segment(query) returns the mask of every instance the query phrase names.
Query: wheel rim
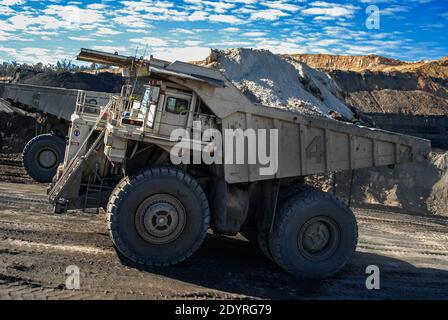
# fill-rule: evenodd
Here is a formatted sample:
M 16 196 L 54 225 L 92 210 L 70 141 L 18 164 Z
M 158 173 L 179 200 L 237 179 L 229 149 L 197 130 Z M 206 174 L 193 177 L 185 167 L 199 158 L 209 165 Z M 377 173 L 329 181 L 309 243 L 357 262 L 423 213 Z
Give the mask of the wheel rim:
M 37 161 L 38 163 L 42 168 L 49 169 L 53 168 L 58 162 L 58 156 L 56 152 L 52 149 L 48 148 L 49 149 L 45 149 L 38 153 L 37 157 Z
M 297 241 L 300 252 L 308 259 L 314 261 L 319 261 L 324 260 L 332 256 L 338 247 L 340 239 L 340 231 L 334 220 L 327 217 L 322 216 L 320 217 L 316 217 L 309 220 L 303 225 L 299 232 Z
M 186 212 L 181 202 L 176 198 L 167 194 L 158 194 L 149 197 L 142 202 L 138 208 L 136 213 L 135 220 L 136 229 L 141 237 L 148 242 L 154 244 L 166 244 L 175 241 L 183 231 L 186 223 Z

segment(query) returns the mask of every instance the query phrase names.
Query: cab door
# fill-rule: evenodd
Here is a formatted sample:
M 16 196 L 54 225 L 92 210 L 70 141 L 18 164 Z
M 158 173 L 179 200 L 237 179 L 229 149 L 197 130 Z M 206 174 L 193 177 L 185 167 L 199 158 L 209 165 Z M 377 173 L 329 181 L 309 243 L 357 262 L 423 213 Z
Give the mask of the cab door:
M 186 128 L 187 126 L 188 117 L 192 99 L 190 95 L 177 94 L 171 93 L 167 93 L 164 103 L 164 107 L 160 121 L 160 125 L 159 134 L 165 136 L 169 137 L 173 130 L 180 128 Z

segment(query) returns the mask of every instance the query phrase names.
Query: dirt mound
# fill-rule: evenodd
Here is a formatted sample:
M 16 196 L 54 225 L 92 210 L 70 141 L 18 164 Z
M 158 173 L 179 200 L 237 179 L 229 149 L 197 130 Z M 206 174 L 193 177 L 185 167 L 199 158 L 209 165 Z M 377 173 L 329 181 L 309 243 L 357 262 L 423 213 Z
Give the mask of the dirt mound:
M 24 147 L 38 132 L 35 118 L 26 116 L 15 112 L 11 112 L 0 108 L 0 154 L 21 153 Z
M 342 91 L 330 77 L 324 73 L 311 68 L 305 64 L 290 58 L 277 55 L 265 50 L 241 49 L 228 49 L 224 50 L 213 50 L 210 56 L 201 64 L 218 69 L 254 102 L 259 104 L 301 112 L 328 116 L 333 110 L 348 119 L 353 119 L 353 113 L 342 101 Z
M 120 92 L 125 80 L 119 75 L 111 73 L 102 73 L 96 74 L 64 72 L 60 73 L 55 72 L 45 73 L 25 70 L 27 71 L 21 71 L 16 79 L 17 83 L 64 88 L 69 89 L 74 89 L 94 91 L 115 93 Z
M 353 172 L 342 172 L 329 176 L 313 176 L 307 178 L 310 185 L 317 186 L 328 192 L 335 192 L 337 196 L 348 201 L 355 206 L 377 206 L 393 208 L 400 212 L 422 215 L 435 215 L 448 216 L 448 153 L 438 152 L 432 152 L 429 161 L 399 165 L 392 169 L 385 167 L 360 169 Z

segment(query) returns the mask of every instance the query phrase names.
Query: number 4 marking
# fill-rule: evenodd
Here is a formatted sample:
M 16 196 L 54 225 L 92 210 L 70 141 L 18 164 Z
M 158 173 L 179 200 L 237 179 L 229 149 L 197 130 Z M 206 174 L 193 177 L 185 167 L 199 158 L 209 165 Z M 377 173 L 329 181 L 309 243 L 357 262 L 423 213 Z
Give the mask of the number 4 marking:
M 323 138 L 320 136 L 316 136 L 308 146 L 306 149 L 306 154 L 307 158 L 311 159 L 312 158 L 316 159 L 316 162 L 320 164 L 322 162 L 322 158 L 324 154 L 323 142 Z

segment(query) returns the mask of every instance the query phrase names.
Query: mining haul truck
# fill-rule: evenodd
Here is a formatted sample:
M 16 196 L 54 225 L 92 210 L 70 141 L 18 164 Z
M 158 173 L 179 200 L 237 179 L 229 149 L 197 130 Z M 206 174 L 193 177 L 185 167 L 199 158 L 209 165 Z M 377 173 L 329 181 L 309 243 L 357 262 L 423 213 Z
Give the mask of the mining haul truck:
M 23 164 L 26 171 L 35 181 L 44 183 L 51 182 L 57 170 L 57 168 L 64 158 L 67 136 L 71 117 L 75 111 L 75 108 L 80 90 L 11 83 L 0 83 L 0 100 L 8 105 L 37 114 L 37 120 L 41 129 L 44 133 L 37 136 L 28 142 L 23 151 Z M 101 106 L 105 106 L 110 99 L 110 94 L 101 92 L 83 91 L 84 102 L 87 106 L 84 113 L 99 114 Z
M 129 57 L 82 49 L 78 56 L 79 60 L 121 67 L 125 75 L 145 81 L 146 87 L 140 92 L 127 85 L 120 96 L 113 96 L 97 117 L 85 119 L 82 103 L 78 104 L 71 126 L 66 156 L 49 191 L 49 198 L 58 214 L 74 209 L 104 208 L 107 214 L 108 226 L 113 243 L 122 255 L 136 264 L 151 266 L 167 266 L 179 263 L 190 257 L 201 245 L 209 229 L 216 234 L 235 236 L 239 231 L 251 241 L 257 241 L 264 254 L 285 270 L 298 277 L 328 277 L 339 271 L 355 251 L 358 237 L 357 221 L 350 208 L 331 194 L 305 187 L 304 176 L 370 167 L 389 166 L 423 160 L 429 155 L 430 141 L 317 116 L 311 116 L 254 104 L 219 71 L 187 63 Z M 253 157 L 257 149 L 275 156 L 269 164 L 264 157 Z M 240 150 L 235 147 L 239 140 L 243 147 L 242 156 L 233 158 Z M 277 132 L 268 139 L 263 139 L 268 133 Z

